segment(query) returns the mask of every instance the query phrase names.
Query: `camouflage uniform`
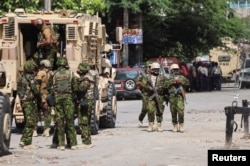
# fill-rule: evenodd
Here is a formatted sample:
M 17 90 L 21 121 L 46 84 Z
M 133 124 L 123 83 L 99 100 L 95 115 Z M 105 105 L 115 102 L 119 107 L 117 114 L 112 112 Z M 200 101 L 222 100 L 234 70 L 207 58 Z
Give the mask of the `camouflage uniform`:
M 156 114 L 157 126 L 157 131 L 162 131 L 161 127 L 162 119 L 163 121 L 164 104 L 163 106 L 164 100 L 164 96 L 167 91 L 167 87 L 168 88 L 170 84 L 168 79 L 162 75 L 158 75 L 160 74 L 154 72 L 154 69 L 158 69 L 158 72 L 159 72 L 159 68 L 154 68 L 154 63 L 152 63 L 151 68 L 151 74 L 144 75 L 142 80 L 141 81 L 141 87 L 143 91 L 144 93 L 145 91 L 145 101 L 146 99 L 145 105 L 146 111 L 148 114 L 149 128 L 146 130 L 150 132 L 154 130 L 153 127 L 153 125 L 155 120 L 155 116 Z M 159 96 L 158 98 L 160 110 L 158 110 L 158 105 L 154 96 L 154 98 L 151 97 L 154 95 L 153 87 L 152 89 L 151 85 L 154 86 L 155 89 L 157 89 L 158 95 Z
M 38 72 L 36 78 L 36 79 L 39 83 L 39 88 L 41 95 L 41 99 L 42 107 L 41 107 L 43 111 L 44 115 L 44 129 L 43 136 L 44 136 L 48 137 L 49 135 L 51 120 L 51 107 L 50 109 L 47 102 L 47 98 L 49 94 L 48 86 L 48 82 L 51 77 L 52 79 L 53 74 L 51 70 L 49 69 L 51 68 L 50 61 L 46 60 L 42 60 L 40 63 L 41 68 Z
M 75 148 L 77 144 L 76 133 L 74 125 L 74 106 L 72 92 L 72 88 L 74 84 L 73 81 L 75 78 L 74 73 L 67 69 L 68 63 L 66 58 L 61 57 L 59 58 L 58 59 L 57 64 L 59 68 L 54 72 L 53 79 L 53 88 L 55 99 L 55 114 L 54 118 L 55 126 L 55 130 L 53 138 L 53 144 L 57 144 L 58 145 L 58 149 L 63 150 L 65 149 L 65 132 L 66 134 L 67 142 L 71 148 L 71 149 L 75 149 Z
M 142 102 L 142 106 L 141 111 L 139 115 L 139 126 L 142 126 L 142 122 L 147 113 L 146 104 L 146 100 L 147 102 L 146 98 L 147 93 L 145 91 L 144 92 L 142 88 L 140 88 L 141 92 Z M 147 76 L 145 75 L 150 74 L 151 61 L 147 61 L 145 64 L 145 66 L 146 68 L 144 73 L 140 73 L 140 74 L 137 79 L 136 82 L 137 85 L 140 85 L 142 80 L 143 80 L 144 75 Z
M 80 78 L 77 78 L 76 84 L 73 87 L 75 95 L 76 93 L 78 104 L 77 108 L 78 110 L 78 122 L 81 133 L 82 145 L 77 146 L 80 147 L 87 147 L 87 145 L 91 146 L 91 130 L 90 126 L 91 112 L 94 108 L 94 80 L 93 75 L 89 72 L 90 68 L 90 67 L 87 63 L 83 62 L 79 64 L 78 69 L 78 73 L 80 76 Z
M 55 63 L 57 59 L 57 36 L 53 29 L 47 25 L 45 24 L 43 20 L 39 18 L 40 19 L 36 19 L 35 24 L 40 31 L 41 31 L 39 34 L 38 49 L 39 51 L 42 55 L 42 57 L 38 57 L 38 59 L 45 59 L 49 60 L 52 68 L 54 71 L 56 68 Z M 40 56 L 39 54 L 38 56 Z
M 28 147 L 34 148 L 36 147 L 32 147 L 31 142 L 32 144 L 32 135 L 33 131 L 37 124 L 37 101 L 33 99 L 37 99 L 40 95 L 39 90 L 37 87 L 37 83 L 35 80 L 35 75 L 38 68 L 34 61 L 27 61 L 24 65 L 24 72 L 17 82 L 17 93 L 20 98 L 21 102 L 22 110 L 23 108 L 24 116 L 25 126 L 23 130 L 23 134 L 21 138 L 20 145 L 20 146 L 25 147 L 29 146 Z
M 169 90 L 170 97 L 169 95 L 169 97 L 170 109 L 172 117 L 173 130 L 174 132 L 178 131 L 182 132 L 184 131 L 183 127 L 184 123 L 184 113 L 185 105 L 184 100 L 185 98 L 184 86 L 189 86 L 189 80 L 185 77 L 184 76 L 179 74 L 178 72 L 174 73 L 173 70 L 176 69 L 178 70 L 179 68 L 177 64 L 173 64 L 170 68 L 171 72 L 170 78 L 171 86 Z

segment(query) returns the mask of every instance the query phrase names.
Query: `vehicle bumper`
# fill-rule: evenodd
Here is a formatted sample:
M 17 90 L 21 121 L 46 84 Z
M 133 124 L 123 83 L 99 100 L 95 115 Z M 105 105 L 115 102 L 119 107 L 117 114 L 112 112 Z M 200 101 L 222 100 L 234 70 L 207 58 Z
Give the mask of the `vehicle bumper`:
M 141 96 L 141 91 L 137 89 L 137 90 L 130 91 L 124 90 L 116 90 L 117 94 L 116 92 L 116 95 L 118 99 L 125 98 L 140 98 Z

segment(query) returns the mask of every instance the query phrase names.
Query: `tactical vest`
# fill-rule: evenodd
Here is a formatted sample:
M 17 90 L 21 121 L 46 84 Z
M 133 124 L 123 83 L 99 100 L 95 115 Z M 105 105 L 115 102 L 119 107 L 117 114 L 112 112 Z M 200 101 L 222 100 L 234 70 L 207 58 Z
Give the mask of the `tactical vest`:
M 83 80 L 89 79 L 88 80 L 90 81 L 88 81 L 90 85 L 90 86 L 87 90 L 87 91 L 84 96 L 84 98 L 89 99 L 93 99 L 94 97 L 94 83 L 93 76 L 89 73 L 86 74 L 86 75 L 79 79 L 79 84 L 78 82 L 79 88 L 78 86 L 79 91 L 82 91 L 83 90 L 85 85 L 84 84 Z
M 68 94 L 72 92 L 71 84 L 72 76 L 72 72 L 69 70 L 63 69 L 59 69 L 59 70 L 55 72 L 53 79 L 54 90 L 56 94 L 68 93 Z
M 18 79 L 17 86 L 17 94 L 18 94 L 20 99 L 23 100 L 33 100 L 34 98 L 34 93 L 33 95 L 31 84 L 34 84 L 34 77 L 32 77 L 32 75 L 27 74 L 23 74 L 19 80 Z

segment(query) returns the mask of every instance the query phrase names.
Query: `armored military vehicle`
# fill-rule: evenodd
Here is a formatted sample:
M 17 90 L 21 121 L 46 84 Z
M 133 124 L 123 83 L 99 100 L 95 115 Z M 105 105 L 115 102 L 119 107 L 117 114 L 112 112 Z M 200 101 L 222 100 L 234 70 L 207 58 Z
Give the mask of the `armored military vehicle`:
M 16 94 L 16 81 L 22 71 L 22 67 L 26 60 L 37 52 L 36 44 L 38 40 L 38 33 L 36 27 L 32 25 L 36 19 L 39 18 L 43 19 L 45 23 L 53 28 L 58 35 L 58 56 L 65 56 L 68 60 L 70 69 L 77 74 L 76 72 L 79 62 L 87 62 L 91 67 L 91 71 L 96 81 L 96 92 L 95 107 L 92 111 L 91 118 L 91 130 L 92 134 L 98 134 L 99 127 L 110 128 L 115 128 L 117 109 L 116 93 L 114 83 L 115 72 L 107 56 L 108 52 L 112 50 L 112 45 L 106 43 L 106 39 L 107 35 L 105 25 L 102 24 L 101 19 L 98 15 L 92 15 L 81 13 L 76 13 L 70 10 L 64 10 L 52 11 L 48 10 L 36 11 L 27 14 L 24 9 L 17 9 L 13 12 L 6 13 L 0 20 L 0 48 L 1 62 L 3 70 L 1 77 L 6 77 L 5 82 L 1 81 L 0 85 L 5 85 L 6 93 L 11 99 L 14 120 L 17 128 L 24 128 L 24 118 L 19 98 Z M 9 101 L 5 94 L 1 94 L 0 103 L 6 102 L 6 110 L 1 110 L 1 126 L 5 133 L 1 133 L 5 139 L 8 137 L 8 126 L 11 116 L 8 105 Z M 0 138 L 1 144 L 3 144 L 2 138 Z M 5 121 L 5 125 L 2 124 Z
M 8 76 L 4 67 L 4 62 L 1 61 L 0 64 L 0 156 L 1 156 L 7 153 L 9 149 L 10 142 L 11 136 L 11 125 L 12 123 L 11 104 L 10 100 L 11 96 L 10 88 L 11 84 L 8 79 Z M 0 53 L 1 51 L 1 46 L 0 48 Z
M 222 82 L 225 83 L 234 82 L 235 80 L 234 76 L 235 72 L 239 70 L 240 68 L 240 64 L 239 47 L 237 44 L 233 43 L 232 39 L 224 39 L 223 42 L 226 46 L 226 48 L 222 47 L 217 47 L 210 50 L 210 61 L 212 61 L 217 62 L 220 67 L 222 71 Z

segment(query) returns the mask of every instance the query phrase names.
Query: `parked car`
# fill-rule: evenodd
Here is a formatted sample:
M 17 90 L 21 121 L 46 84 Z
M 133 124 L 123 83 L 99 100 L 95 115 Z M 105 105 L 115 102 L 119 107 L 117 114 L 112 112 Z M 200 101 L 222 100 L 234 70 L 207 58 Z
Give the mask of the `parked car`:
M 236 82 L 238 83 L 238 87 L 241 89 L 245 88 L 243 87 L 248 88 L 250 88 L 250 58 L 246 58 L 240 71 L 238 77 L 237 75 Z
M 125 99 L 133 99 L 131 98 L 137 99 L 141 98 L 141 92 L 138 86 L 136 86 L 136 81 L 138 77 L 140 72 L 144 69 L 140 68 L 118 68 L 116 69 L 115 86 L 117 94 L 117 96 L 116 94 L 118 100 Z

